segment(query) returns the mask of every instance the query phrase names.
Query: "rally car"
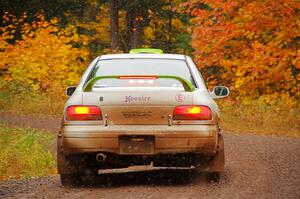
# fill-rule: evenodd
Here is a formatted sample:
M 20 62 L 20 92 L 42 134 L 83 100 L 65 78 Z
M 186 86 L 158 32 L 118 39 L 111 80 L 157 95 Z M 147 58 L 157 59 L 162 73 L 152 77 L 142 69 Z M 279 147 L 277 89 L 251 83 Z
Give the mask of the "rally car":
M 97 175 L 100 169 L 126 168 L 135 165 L 151 165 L 155 167 L 191 167 L 207 173 L 208 178 L 218 181 L 221 173 L 224 169 L 224 146 L 222 132 L 219 126 L 220 114 L 218 107 L 213 99 L 228 97 L 229 89 L 223 86 L 216 86 L 210 92 L 206 87 L 204 80 L 193 61 L 189 56 L 174 54 L 164 54 L 160 49 L 135 49 L 126 54 L 115 54 L 103 55 L 93 60 L 83 75 L 77 87 L 68 87 L 66 93 L 70 97 L 65 105 L 62 126 L 57 138 L 57 155 L 58 171 L 63 185 L 69 185 L 79 182 L 82 177 L 88 175 Z

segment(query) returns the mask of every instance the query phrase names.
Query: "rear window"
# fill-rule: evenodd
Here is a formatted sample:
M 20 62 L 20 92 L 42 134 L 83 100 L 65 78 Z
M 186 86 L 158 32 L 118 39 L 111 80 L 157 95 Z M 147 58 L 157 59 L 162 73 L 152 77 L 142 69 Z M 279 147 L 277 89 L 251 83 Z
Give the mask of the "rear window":
M 147 76 L 151 75 L 155 76 L 160 75 L 177 76 L 187 80 L 195 86 L 195 84 L 189 69 L 185 61 L 184 60 L 162 59 L 114 59 L 110 60 L 103 60 L 99 61 L 93 72 L 91 77 L 104 76 L 141 76 L 145 75 Z M 115 79 L 102 79 L 96 82 L 94 86 L 95 88 L 108 87 L 183 87 L 179 81 L 175 79 Z

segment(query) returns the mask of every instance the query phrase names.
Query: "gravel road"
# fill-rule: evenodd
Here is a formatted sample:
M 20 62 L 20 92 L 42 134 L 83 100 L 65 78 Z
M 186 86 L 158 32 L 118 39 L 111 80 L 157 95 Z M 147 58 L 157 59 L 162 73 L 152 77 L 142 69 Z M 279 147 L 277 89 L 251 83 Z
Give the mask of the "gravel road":
M 124 170 L 120 173 L 106 174 L 99 175 L 99 184 L 90 186 L 69 188 L 65 188 L 60 185 L 59 176 L 54 176 L 24 180 L 12 180 L 0 182 L 0 198 L 97 198 L 118 198 L 122 199 L 133 198 L 178 198 L 182 199 L 187 198 L 291 198 L 300 199 L 300 139 L 296 138 L 235 134 L 227 132 L 225 136 L 226 169 L 219 183 L 211 183 L 207 182 L 203 174 L 190 170 L 176 170 L 172 169 L 156 170 L 147 169 L 135 171 L 133 169 L 129 170 Z M 20 116 L 5 114 L 1 115 L 0 122 L 12 125 L 30 126 L 52 130 L 58 129 L 59 119 L 55 118 L 51 118 L 51 122 L 41 121 L 41 116 L 38 121 L 32 120 L 26 116 Z

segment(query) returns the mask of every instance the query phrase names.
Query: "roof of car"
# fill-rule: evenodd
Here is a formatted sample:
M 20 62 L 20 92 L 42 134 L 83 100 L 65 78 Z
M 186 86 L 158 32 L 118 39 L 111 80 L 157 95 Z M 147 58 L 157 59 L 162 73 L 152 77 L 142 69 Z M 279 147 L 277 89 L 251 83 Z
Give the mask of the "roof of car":
M 101 60 L 106 59 L 117 59 L 134 58 L 155 58 L 170 59 L 174 59 L 185 60 L 185 55 L 175 54 L 156 54 L 144 53 L 130 54 L 125 53 L 123 54 L 113 54 L 101 55 L 100 58 Z

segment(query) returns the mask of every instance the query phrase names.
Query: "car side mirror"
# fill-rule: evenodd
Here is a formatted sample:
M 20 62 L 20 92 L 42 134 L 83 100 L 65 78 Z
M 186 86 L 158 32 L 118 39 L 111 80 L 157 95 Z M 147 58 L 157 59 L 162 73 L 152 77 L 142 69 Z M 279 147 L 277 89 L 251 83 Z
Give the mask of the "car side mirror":
M 66 92 L 67 97 L 68 96 L 72 96 L 72 94 L 73 94 L 77 87 L 75 86 L 69 86 L 71 87 L 67 87 Z
M 230 92 L 228 87 L 224 86 L 215 86 L 211 92 L 210 91 L 210 95 L 211 95 L 213 99 L 217 99 L 226 97 L 228 96 Z

